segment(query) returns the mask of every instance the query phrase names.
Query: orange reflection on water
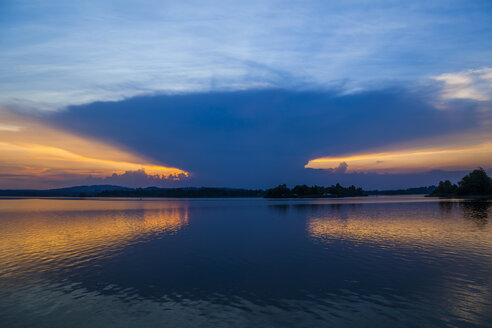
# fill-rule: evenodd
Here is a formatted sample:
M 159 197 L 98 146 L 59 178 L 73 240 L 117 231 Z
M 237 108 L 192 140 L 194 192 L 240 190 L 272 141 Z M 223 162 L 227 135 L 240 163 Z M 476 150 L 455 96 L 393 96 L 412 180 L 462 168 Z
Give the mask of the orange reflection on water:
M 50 204 L 48 200 L 19 200 L 25 203 L 26 207 L 22 213 L 13 211 L 9 213 L 16 216 L 15 220 L 9 219 L 3 229 L 0 238 L 0 262 L 4 264 L 0 272 L 0 277 L 11 276 L 20 271 L 40 272 L 45 270 L 87 265 L 87 262 L 110 257 L 122 251 L 124 247 L 142 242 L 150 237 L 157 238 L 164 235 L 171 235 L 177 233 L 188 225 L 188 212 L 186 207 L 169 206 L 158 208 L 158 204 L 142 205 L 137 202 L 120 202 L 53 200 L 55 206 L 66 205 L 66 208 L 60 207 L 56 210 L 41 208 L 37 210 L 28 207 L 41 203 Z M 69 209 L 70 203 L 77 203 L 79 208 Z M 9 216 L 8 205 L 1 215 Z
M 371 211 L 365 212 L 360 209 L 348 212 L 342 215 L 336 212 L 321 216 L 313 216 L 307 222 L 307 233 L 316 240 L 329 243 L 335 240 L 341 240 L 353 242 L 357 244 L 371 244 L 383 247 L 428 248 L 438 247 L 467 249 L 472 252 L 476 249 L 482 252 L 484 247 L 492 252 L 492 231 L 486 220 L 483 220 L 483 215 L 487 216 L 489 206 L 478 210 L 474 208 L 470 209 L 470 205 L 464 204 L 442 203 L 439 213 L 426 212 L 418 213 L 403 213 L 387 211 Z

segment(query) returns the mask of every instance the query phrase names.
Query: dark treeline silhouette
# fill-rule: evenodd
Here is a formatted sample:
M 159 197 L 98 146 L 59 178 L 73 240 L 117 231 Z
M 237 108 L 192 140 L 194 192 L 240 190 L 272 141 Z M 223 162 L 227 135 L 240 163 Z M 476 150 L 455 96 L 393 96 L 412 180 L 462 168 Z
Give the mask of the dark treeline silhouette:
M 429 196 L 441 197 L 464 196 L 492 196 L 492 179 L 488 176 L 483 168 L 478 168 L 462 178 L 457 185 L 452 183 L 448 180 L 444 181 L 440 181 L 438 187 Z
M 210 188 L 205 187 L 197 188 L 160 188 L 156 187 L 140 188 L 132 188 L 110 185 L 77 186 L 73 187 L 44 190 L 26 189 L 20 189 L 0 190 L 0 196 L 19 197 L 140 197 L 199 198 L 228 197 L 261 197 L 274 198 L 309 197 L 342 197 L 376 195 L 393 195 L 426 194 L 432 193 L 436 188 L 435 186 L 394 190 L 375 190 L 365 191 L 360 188 L 353 186 L 346 188 L 337 184 L 330 187 L 298 185 L 291 189 L 285 185 L 281 185 L 271 189 L 265 190 L 258 189 Z
M 349 187 L 343 187 L 338 183 L 329 187 L 315 186 L 310 187 L 306 185 L 297 185 L 291 189 L 286 186 L 285 184 L 266 190 L 264 198 L 293 198 L 300 197 L 298 198 L 309 197 L 346 197 L 365 196 L 364 192 L 362 188 L 357 188 L 353 185 Z
M 109 190 L 103 191 L 96 195 L 99 197 L 158 197 L 181 198 L 212 198 L 235 197 L 259 197 L 263 196 L 263 190 L 238 189 L 228 188 L 210 188 L 206 187 L 196 188 L 164 188 L 151 187 L 147 188 L 139 188 L 128 190 Z
M 403 189 L 389 190 L 373 190 L 365 191 L 365 194 L 370 195 L 409 195 L 428 194 L 433 193 L 436 188 L 436 186 L 429 186 L 427 187 L 420 187 Z
M 279 198 L 337 197 L 349 197 L 373 195 L 398 195 L 425 194 L 435 197 L 469 196 L 486 197 L 492 197 L 492 180 L 481 167 L 466 175 L 457 185 L 448 180 L 439 182 L 438 187 L 434 186 L 392 190 L 375 190 L 365 191 L 354 186 L 344 187 L 338 183 L 329 187 L 317 186 L 297 185 L 291 189 L 284 184 L 267 190 L 255 189 L 213 188 L 208 187 L 192 188 L 160 188 L 156 187 L 138 188 L 132 188 L 110 185 L 77 186 L 73 187 L 44 190 L 25 189 L 15 190 L 0 190 L 0 196 L 19 197 L 140 197 L 199 198 L 254 197 Z
M 89 186 L 77 186 L 64 188 L 50 189 L 46 190 L 26 189 L 20 189 L 0 190 L 0 196 L 7 196 L 30 197 L 68 197 L 91 196 L 95 196 L 101 192 L 107 190 L 131 190 L 131 188 L 124 187 L 111 185 L 93 185 Z
M 261 190 L 237 189 L 227 188 L 159 188 L 155 187 L 141 188 L 131 188 L 108 185 L 95 185 L 93 186 L 82 186 L 45 190 L 0 190 L 0 196 L 37 197 L 150 197 L 191 198 L 238 197 L 262 197 L 265 191 Z

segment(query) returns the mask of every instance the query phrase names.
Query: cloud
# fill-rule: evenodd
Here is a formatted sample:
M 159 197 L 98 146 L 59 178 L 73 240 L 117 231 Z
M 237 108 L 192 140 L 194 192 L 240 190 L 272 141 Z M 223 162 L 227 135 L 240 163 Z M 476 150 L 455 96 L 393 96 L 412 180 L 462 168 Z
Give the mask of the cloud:
M 484 67 L 485 68 L 468 70 L 455 73 L 447 73 L 436 76 L 434 79 L 443 83 L 442 96 L 445 99 L 463 99 L 479 101 L 488 101 L 492 100 L 492 68 Z
M 439 111 L 428 102 L 428 94 L 399 88 L 385 90 L 361 92 L 342 96 L 335 92 L 321 91 L 306 91 L 298 92 L 276 89 L 170 95 L 142 96 L 118 102 L 103 102 L 71 107 L 66 110 L 45 115 L 44 119 L 52 125 L 80 135 L 90 136 L 103 142 L 121 146 L 143 154 L 154 162 L 167 167 L 178 167 L 192 174 L 187 184 L 210 186 L 249 187 L 269 187 L 283 183 L 292 184 L 305 183 L 332 184 L 342 177 L 345 164 L 330 173 L 303 168 L 311 160 L 324 157 L 338 158 L 329 168 L 334 168 L 344 161 L 348 165 L 345 174 L 356 169 L 356 165 L 342 155 L 413 149 L 417 151 L 432 141 L 432 146 L 447 145 L 454 149 L 461 144 L 453 136 L 467 134 L 466 145 L 483 143 L 478 134 L 488 130 L 481 125 L 481 117 L 478 112 L 458 110 Z M 473 168 L 482 164 L 481 159 L 468 152 L 466 161 L 458 153 L 454 158 L 463 159 L 462 165 L 452 169 Z M 376 172 L 391 173 L 391 162 L 387 158 L 377 165 L 387 168 Z M 410 167 L 393 173 L 413 172 Z M 377 179 L 368 179 L 372 185 Z M 398 187 L 399 183 L 396 179 L 392 182 Z
M 155 174 L 149 174 L 143 169 L 132 171 L 127 171 L 120 174 L 114 172 L 111 176 L 103 177 L 96 177 L 90 176 L 79 183 L 92 185 L 95 184 L 107 184 L 130 187 L 142 187 L 153 186 L 162 187 L 183 186 L 188 178 L 185 174 L 179 173 L 166 176 Z
M 348 164 L 345 162 L 340 162 L 339 165 L 333 168 L 328 168 L 324 169 L 328 172 L 333 173 L 342 173 L 342 174 L 346 172 L 348 167 Z M 310 168 L 309 164 L 305 166 L 307 167 L 305 168 Z
M 20 127 L 18 126 L 6 124 L 0 123 L 0 131 L 3 131 L 16 132 L 20 130 Z
M 485 132 L 481 134 L 477 133 L 470 135 L 460 135 L 448 136 L 444 141 L 441 137 L 436 140 L 428 139 L 423 142 L 414 142 L 412 146 L 399 145 L 399 147 L 380 152 L 369 153 L 365 152 L 344 156 L 326 157 L 310 160 L 306 168 L 320 169 L 332 172 L 339 169 L 341 165 L 335 166 L 341 162 L 350 165 L 351 172 L 400 173 L 415 173 L 438 169 L 453 171 L 458 170 L 465 170 L 479 165 L 492 168 L 492 133 Z
M 0 112 L 0 119 L 4 122 L 3 126 L 8 128 L 0 129 L 0 173 L 3 177 L 0 181 L 0 188 L 13 188 L 45 186 L 50 181 L 58 185 L 64 181 L 77 179 L 90 175 L 101 177 L 109 176 L 113 173 L 122 173 L 126 171 L 145 170 L 153 177 L 159 176 L 166 179 L 173 179 L 185 177 L 189 173 L 176 168 L 159 165 L 134 151 L 130 151 L 123 146 L 118 147 L 110 143 L 106 143 L 88 136 L 81 137 L 69 131 L 65 131 L 42 122 L 33 117 L 4 112 Z
M 67 181 L 69 176 L 81 174 L 105 177 L 117 172 L 117 176 L 143 169 L 150 175 L 157 174 L 152 170 L 182 170 L 194 174 L 189 180 L 196 184 L 247 187 L 267 187 L 280 183 L 332 183 L 335 178 L 351 175 L 303 168 L 310 160 L 326 157 L 337 158 L 330 168 L 334 169 L 349 154 L 373 154 L 424 145 L 431 138 L 490 129 L 492 123 L 490 54 L 492 50 L 490 22 L 491 3 L 486 1 L 470 6 L 465 0 L 448 3 L 436 10 L 436 4 L 424 1 L 408 3 L 353 1 L 338 3 L 323 1 L 281 3 L 275 0 L 253 0 L 239 3 L 219 0 L 213 6 L 199 1 L 175 2 L 150 1 L 143 5 L 137 1 L 32 2 L 20 0 L 2 4 L 0 24 L 0 64 L 0 114 L 7 108 L 22 111 L 17 120 L 0 124 L 1 149 L 0 174 L 16 177 L 15 186 L 25 176 L 35 177 L 37 181 Z M 441 92 L 414 90 L 413 85 L 427 82 L 432 77 L 429 90 L 441 85 Z M 42 127 L 29 121 L 37 114 L 44 122 Z M 380 168 L 391 163 L 386 160 L 375 159 Z M 445 113 L 437 111 L 435 106 L 451 109 Z M 358 166 L 346 161 L 352 171 Z M 478 143 L 470 140 L 469 148 Z
M 2 66 L 0 85 L 0 105 L 47 110 L 61 109 L 69 105 L 90 103 L 96 101 L 116 101 L 144 94 L 222 91 L 232 91 L 264 87 L 320 90 L 338 86 L 345 92 L 372 89 L 393 81 L 417 80 L 427 76 L 456 71 L 468 67 L 490 66 L 491 39 L 490 22 L 490 3 L 486 1 L 470 5 L 465 1 L 456 1 L 436 9 L 435 2 L 413 1 L 409 3 L 354 1 L 345 2 L 253 0 L 245 2 L 215 1 L 213 5 L 200 1 L 124 1 L 61 1 L 37 2 L 20 0 L 2 3 L 0 25 L 0 62 Z

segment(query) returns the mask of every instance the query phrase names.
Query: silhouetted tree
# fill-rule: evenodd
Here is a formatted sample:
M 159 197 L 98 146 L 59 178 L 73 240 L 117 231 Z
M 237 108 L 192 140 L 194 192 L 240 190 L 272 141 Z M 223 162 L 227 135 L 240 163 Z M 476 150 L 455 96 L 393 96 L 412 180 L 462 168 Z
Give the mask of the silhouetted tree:
M 487 195 L 492 194 L 492 180 L 486 173 L 483 168 L 479 168 L 474 170 L 463 178 L 458 184 L 457 195 Z
M 305 185 L 297 185 L 292 189 L 292 193 L 299 196 L 310 195 L 312 194 L 312 188 L 304 184 Z
M 432 195 L 439 196 L 450 196 L 456 194 L 458 188 L 457 185 L 453 184 L 448 180 L 444 181 L 440 181 L 438 186 L 432 193 Z
M 265 194 L 265 197 L 268 198 L 282 198 L 291 197 L 292 195 L 292 191 L 285 185 L 287 184 L 283 184 L 271 189 L 268 189 Z
M 299 197 L 344 197 L 363 196 L 364 192 L 362 188 L 357 188 L 353 185 L 347 188 L 343 187 L 338 183 L 329 187 L 315 186 L 310 187 L 306 185 L 297 185 L 291 190 L 284 184 L 271 189 L 268 189 L 265 194 L 265 198 L 276 198 Z
M 325 194 L 325 189 L 324 187 L 315 185 L 316 186 L 311 187 L 311 193 L 314 195 L 321 195 Z
M 475 195 L 479 196 L 488 195 L 492 195 L 492 179 L 488 176 L 483 168 L 479 168 L 474 170 L 470 173 L 462 178 L 457 185 L 453 184 L 448 180 L 444 181 L 440 181 L 438 186 L 431 194 L 431 196 L 451 196 L 455 195 L 466 196 L 471 196 Z

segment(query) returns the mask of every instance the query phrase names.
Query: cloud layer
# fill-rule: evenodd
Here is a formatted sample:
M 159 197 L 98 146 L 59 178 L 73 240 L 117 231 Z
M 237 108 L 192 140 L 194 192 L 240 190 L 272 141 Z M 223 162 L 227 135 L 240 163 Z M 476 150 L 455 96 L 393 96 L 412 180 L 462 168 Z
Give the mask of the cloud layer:
M 79 1 L 73 2 L 50 0 L 39 2 L 17 0 L 0 3 L 0 105 L 52 110 L 69 105 L 128 98 L 141 94 L 189 92 L 228 91 L 265 87 L 300 89 L 329 89 L 338 85 L 346 92 L 372 88 L 376 85 L 388 85 L 395 81 L 419 80 L 444 73 L 491 66 L 492 46 L 489 41 L 492 37 L 491 21 L 492 3 L 488 1 L 413 1 L 408 3 L 389 1 L 298 1 L 254 0 L 245 2 L 215 1 L 145 1 Z
M 255 0 L 240 3 L 218 0 L 211 3 L 200 1 L 173 2 L 124 0 L 70 2 L 55 0 L 37 2 L 19 0 L 0 2 L 0 171 L 3 180 L 18 186 L 32 178 L 46 185 L 83 180 L 90 174 L 95 181 L 129 184 L 171 184 L 246 187 L 267 187 L 280 183 L 354 183 L 369 187 L 393 187 L 422 184 L 421 176 L 435 183 L 443 168 L 455 172 L 490 163 L 490 132 L 492 128 L 492 19 L 492 2 L 485 0 L 471 2 L 462 0 L 401 2 L 352 0 L 343 2 Z M 162 176 L 159 172 L 183 173 L 179 169 L 190 172 L 190 177 L 179 182 Z M 14 111 L 18 119 L 3 119 Z
M 178 167 L 191 173 L 191 183 L 196 185 L 246 187 L 266 187 L 281 183 L 331 183 L 344 178 L 347 168 L 344 164 L 333 170 L 322 171 L 303 168 L 309 161 L 320 157 L 335 156 L 342 158 L 335 166 L 343 162 L 343 155 L 356 154 L 394 149 L 415 149 L 437 145 L 455 148 L 464 142 L 468 145 L 483 143 L 484 134 L 490 127 L 480 125 L 482 112 L 471 103 L 446 111 L 437 110 L 431 103 L 429 94 L 424 90 L 420 92 L 397 88 L 341 96 L 335 92 L 299 92 L 284 90 L 255 90 L 235 92 L 221 92 L 179 95 L 144 96 L 118 102 L 102 102 L 72 107 L 65 111 L 53 113 L 44 118 L 53 125 L 83 135 L 89 135 L 109 143 L 126 147 L 165 166 Z M 475 162 L 465 161 L 463 165 L 449 168 L 459 170 L 486 164 L 478 156 Z M 419 167 L 429 170 L 437 168 L 422 160 Z M 398 174 L 408 175 L 413 172 L 399 169 Z M 376 178 L 367 184 L 377 187 Z M 387 171 L 382 170 L 378 173 L 391 173 L 391 168 Z M 394 187 L 401 183 L 395 178 Z M 358 172 L 372 172 L 358 168 Z M 348 161 L 348 172 L 352 172 Z M 457 163 L 460 157 L 456 153 Z

